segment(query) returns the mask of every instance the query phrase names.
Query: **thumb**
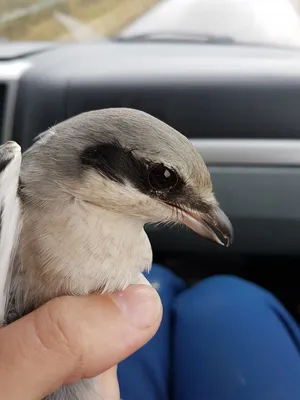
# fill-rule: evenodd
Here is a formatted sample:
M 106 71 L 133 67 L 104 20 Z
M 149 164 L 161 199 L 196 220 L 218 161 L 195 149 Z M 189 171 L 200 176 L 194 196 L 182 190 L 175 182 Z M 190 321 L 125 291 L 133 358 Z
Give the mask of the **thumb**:
M 144 285 L 132 285 L 122 292 L 118 292 L 112 295 L 93 295 L 85 297 L 72 297 L 65 296 L 52 300 L 28 315 L 8 326 L 0 330 L 0 376 L 1 398 L 17 399 L 21 398 L 25 400 L 40 399 L 56 390 L 62 385 L 73 383 L 82 378 L 88 378 L 101 374 L 127 357 L 151 339 L 158 329 L 162 315 L 162 307 L 158 294 L 152 287 Z

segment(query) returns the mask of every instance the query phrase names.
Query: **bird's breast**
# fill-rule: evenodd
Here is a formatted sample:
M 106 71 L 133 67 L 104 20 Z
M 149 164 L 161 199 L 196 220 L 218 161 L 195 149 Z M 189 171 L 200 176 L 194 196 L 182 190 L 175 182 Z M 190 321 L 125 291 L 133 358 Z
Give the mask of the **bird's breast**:
M 28 278 L 27 283 L 33 291 L 48 299 L 58 295 L 69 294 L 83 295 L 96 291 L 112 291 L 123 289 L 130 284 L 137 281 L 141 272 L 150 268 L 152 261 L 152 251 L 150 243 L 142 225 L 123 216 L 118 216 L 102 211 L 97 214 L 82 210 L 63 212 L 59 214 L 40 213 L 36 209 L 34 213 L 25 213 L 21 242 L 21 254 L 24 272 Z

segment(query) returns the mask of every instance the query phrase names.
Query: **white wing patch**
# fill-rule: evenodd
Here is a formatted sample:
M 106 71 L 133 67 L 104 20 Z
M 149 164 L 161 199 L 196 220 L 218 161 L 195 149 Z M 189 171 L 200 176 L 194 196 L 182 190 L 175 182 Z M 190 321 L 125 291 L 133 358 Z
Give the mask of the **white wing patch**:
M 20 206 L 17 194 L 22 155 L 20 146 L 16 142 L 10 141 L 0 146 L 0 324 L 3 320 L 7 296 L 7 280 L 11 262 L 12 262 L 18 242 L 20 226 Z

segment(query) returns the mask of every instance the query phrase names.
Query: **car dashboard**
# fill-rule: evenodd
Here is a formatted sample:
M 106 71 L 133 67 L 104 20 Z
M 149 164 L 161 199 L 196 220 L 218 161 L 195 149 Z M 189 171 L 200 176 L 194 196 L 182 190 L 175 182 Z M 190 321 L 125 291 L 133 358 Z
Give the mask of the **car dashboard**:
M 25 151 L 37 135 L 65 119 L 85 111 L 111 107 L 128 107 L 142 110 L 162 120 L 181 132 L 193 143 L 205 160 L 211 173 L 215 193 L 222 207 L 233 223 L 235 234 L 233 245 L 227 249 L 206 241 L 184 227 L 146 227 L 152 245 L 155 261 L 162 262 L 188 281 L 218 273 L 232 273 L 252 280 L 270 289 L 279 296 L 295 315 L 299 315 L 299 300 L 296 276 L 300 259 L 300 241 L 297 236 L 300 229 L 300 51 L 292 48 L 272 48 L 238 45 L 148 41 L 128 41 L 103 40 L 91 44 L 37 43 L 0 43 L 0 118 L 1 142 L 16 140 Z
M 16 140 L 25 150 L 37 135 L 60 121 L 82 112 L 99 108 L 118 107 L 129 107 L 143 110 L 169 124 L 189 138 L 204 158 L 211 172 L 216 195 L 235 226 L 235 240 L 230 252 L 294 254 L 299 253 L 300 202 L 300 52 L 292 49 L 271 49 L 240 46 L 155 43 L 131 43 L 113 41 L 85 44 L 22 43 L 0 46 L 0 72 L 2 112 L 2 142 L 11 139 Z M 201 251 L 224 251 L 185 230 L 159 230 L 149 227 L 155 248 Z
M 222 248 L 203 239 L 184 228 L 146 227 L 154 252 L 154 257 L 160 254 L 172 254 L 173 261 L 179 257 L 186 259 L 193 254 L 207 261 L 212 254 L 217 257 L 219 265 L 224 265 L 224 260 L 230 258 L 269 256 L 278 261 L 279 257 L 298 257 L 300 253 L 300 206 L 300 51 L 295 49 L 216 44 L 140 42 L 109 40 L 88 44 L 28 43 L 0 44 L 0 105 L 1 141 L 16 140 L 24 150 L 30 146 L 36 136 L 60 121 L 85 111 L 111 107 L 128 107 L 143 110 L 167 123 L 190 139 L 204 158 L 211 172 L 214 190 L 222 208 L 232 221 L 235 232 L 234 244 L 229 248 Z

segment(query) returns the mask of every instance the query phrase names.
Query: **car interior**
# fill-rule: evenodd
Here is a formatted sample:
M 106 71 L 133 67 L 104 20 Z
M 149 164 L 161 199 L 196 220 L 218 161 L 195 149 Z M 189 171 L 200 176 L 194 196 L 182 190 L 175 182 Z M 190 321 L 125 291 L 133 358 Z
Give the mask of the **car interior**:
M 235 234 L 232 247 L 226 248 L 206 241 L 184 227 L 146 227 L 153 249 L 154 261 L 165 265 L 191 284 L 214 274 L 230 274 L 243 277 L 272 291 L 295 317 L 300 322 L 300 294 L 297 273 L 300 266 L 300 85 L 300 52 L 288 47 L 266 47 L 251 45 L 243 45 L 225 40 L 201 42 L 186 37 L 183 41 L 167 38 L 138 36 L 121 38 L 116 37 L 91 43 L 20 42 L 0 43 L 0 91 L 1 143 L 12 139 L 20 144 L 23 151 L 31 145 L 35 137 L 55 124 L 84 111 L 114 107 L 129 107 L 144 111 L 167 123 L 185 135 L 195 146 L 209 166 L 216 196 L 233 225 Z

